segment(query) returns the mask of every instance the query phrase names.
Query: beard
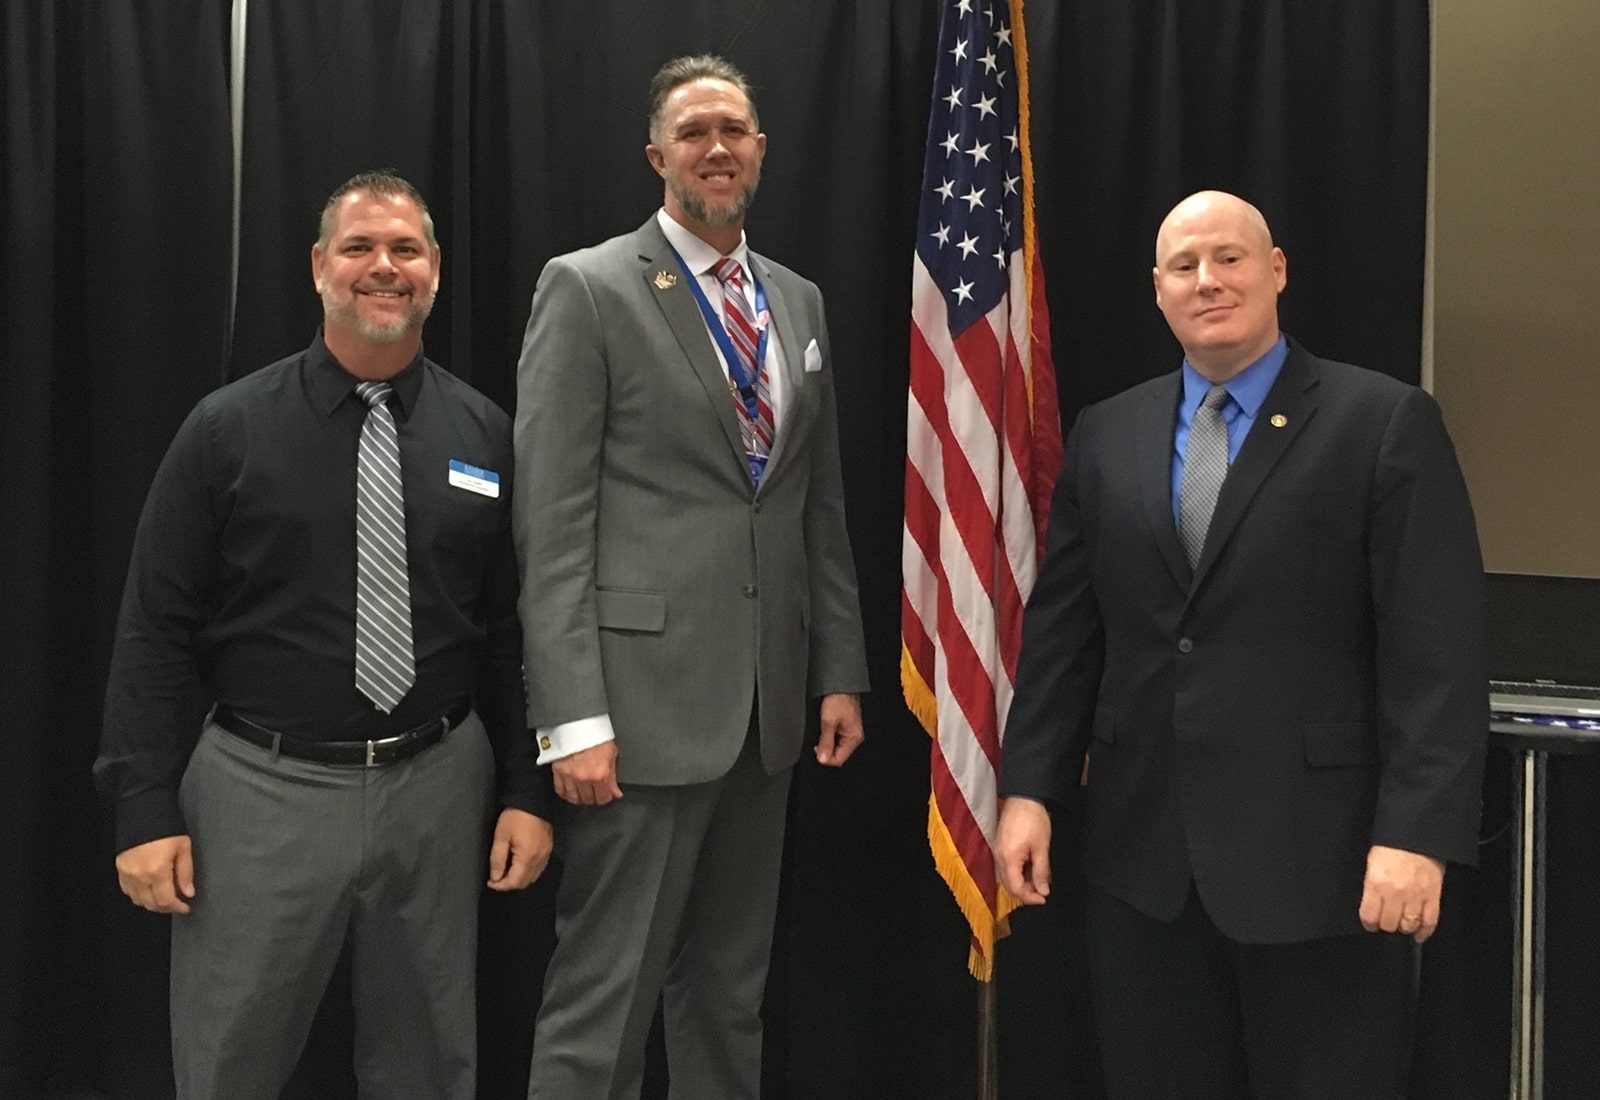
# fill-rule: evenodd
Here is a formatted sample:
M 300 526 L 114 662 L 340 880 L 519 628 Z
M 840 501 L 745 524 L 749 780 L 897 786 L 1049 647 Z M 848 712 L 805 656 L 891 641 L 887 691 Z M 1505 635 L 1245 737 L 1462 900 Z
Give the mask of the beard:
M 743 218 L 752 204 L 760 179 L 758 168 L 744 189 L 726 206 L 716 210 L 709 207 L 702 196 L 682 183 L 675 177 L 669 179 L 669 186 L 679 205 L 688 216 L 708 226 L 721 227 L 739 223 Z
M 354 294 L 341 300 L 331 288 L 322 293 L 326 319 L 356 332 L 365 339 L 381 343 L 396 342 L 421 329 L 431 311 L 434 301 L 434 295 L 420 296 L 413 292 L 404 314 L 387 321 L 375 320 L 362 314 L 356 304 Z

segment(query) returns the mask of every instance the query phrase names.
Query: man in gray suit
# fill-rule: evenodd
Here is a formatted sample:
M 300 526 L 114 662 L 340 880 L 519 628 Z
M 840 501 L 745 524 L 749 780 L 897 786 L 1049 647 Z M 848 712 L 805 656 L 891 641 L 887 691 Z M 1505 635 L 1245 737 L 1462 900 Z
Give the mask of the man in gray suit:
M 704 1100 L 759 1095 L 762 1000 L 778 886 L 788 786 L 803 741 L 807 699 L 820 699 L 819 763 L 841 765 L 864 739 L 858 697 L 868 684 L 854 570 L 845 529 L 832 369 L 821 297 L 813 283 L 747 249 L 742 228 L 766 147 L 745 77 L 724 59 L 704 56 L 670 60 L 653 79 L 648 160 L 664 182 L 664 206 L 637 231 L 549 262 L 538 281 L 519 368 L 515 517 L 532 725 L 564 806 L 556 947 L 537 1027 L 530 1097 L 638 1097 L 648 1028 L 663 992 L 672 1094 Z

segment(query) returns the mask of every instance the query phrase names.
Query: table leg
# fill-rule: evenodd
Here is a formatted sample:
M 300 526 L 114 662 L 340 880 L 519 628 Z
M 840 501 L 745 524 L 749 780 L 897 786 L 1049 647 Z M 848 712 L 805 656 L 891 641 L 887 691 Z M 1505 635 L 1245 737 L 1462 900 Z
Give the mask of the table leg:
M 1511 1100 L 1543 1100 L 1543 1077 L 1546 786 L 1548 753 L 1525 749 L 1519 753 L 1521 767 L 1514 783 L 1515 846 L 1514 859 L 1515 902 L 1513 908 L 1513 1016 L 1510 1091 Z

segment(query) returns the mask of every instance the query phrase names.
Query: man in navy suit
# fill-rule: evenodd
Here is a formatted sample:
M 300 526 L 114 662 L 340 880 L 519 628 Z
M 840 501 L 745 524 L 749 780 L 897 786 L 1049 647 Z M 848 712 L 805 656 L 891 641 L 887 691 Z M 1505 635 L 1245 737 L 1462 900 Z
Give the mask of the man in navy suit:
M 1153 274 L 1157 303 L 1186 354 L 1181 368 L 1083 411 L 1070 435 L 1051 513 L 1048 554 L 1027 609 L 1015 697 L 1004 742 L 997 853 L 1006 887 L 1025 903 L 1042 904 L 1049 892 L 1050 805 L 1075 788 L 1088 753 L 1085 871 L 1089 965 L 1107 1084 L 1113 1097 L 1385 1097 L 1397 1094 L 1405 1073 L 1410 946 L 1435 930 L 1446 863 L 1474 861 L 1487 730 L 1483 572 L 1469 499 L 1437 406 L 1425 392 L 1373 372 L 1316 357 L 1280 333 L 1276 306 L 1288 269 L 1259 210 L 1233 195 L 1205 191 L 1181 201 L 1160 226 Z

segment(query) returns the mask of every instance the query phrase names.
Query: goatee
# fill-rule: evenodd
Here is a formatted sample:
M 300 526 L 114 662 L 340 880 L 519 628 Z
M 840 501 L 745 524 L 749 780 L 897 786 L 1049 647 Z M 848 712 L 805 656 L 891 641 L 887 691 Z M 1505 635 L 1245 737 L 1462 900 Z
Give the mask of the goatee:
M 671 189 L 680 206 L 688 216 L 705 225 L 717 228 L 739 223 L 750 208 L 759 183 L 759 174 L 754 177 L 734 200 L 724 207 L 712 210 L 701 195 L 674 179 L 670 181 Z
M 353 298 L 343 301 L 337 300 L 331 288 L 322 295 L 327 319 L 353 330 L 365 339 L 381 343 L 395 342 L 404 339 L 412 332 L 420 330 L 430 313 L 434 302 L 432 294 L 422 299 L 413 295 L 403 315 L 388 321 L 378 321 L 362 315 Z

